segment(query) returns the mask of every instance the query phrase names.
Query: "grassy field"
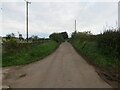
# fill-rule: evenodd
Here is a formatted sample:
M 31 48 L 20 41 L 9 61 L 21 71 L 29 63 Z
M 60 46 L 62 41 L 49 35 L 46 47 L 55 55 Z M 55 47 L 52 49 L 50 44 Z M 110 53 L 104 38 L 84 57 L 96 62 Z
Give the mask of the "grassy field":
M 110 54 L 106 54 L 104 50 L 102 48 L 98 48 L 98 44 L 95 42 L 84 41 L 82 42 L 78 40 L 72 40 L 71 42 L 74 47 L 75 47 L 77 51 L 83 54 L 92 62 L 100 66 L 107 67 L 116 66 L 118 64 L 118 60 Z
M 15 50 L 11 52 L 3 53 L 2 56 L 2 65 L 3 67 L 8 66 L 18 65 L 22 65 L 30 63 L 41 59 L 45 57 L 46 56 L 47 56 L 53 52 L 57 47 L 58 45 L 59 44 L 53 41 L 48 41 L 50 42 L 46 42 L 41 44 L 34 45 L 26 48 L 22 48 L 21 50 Z

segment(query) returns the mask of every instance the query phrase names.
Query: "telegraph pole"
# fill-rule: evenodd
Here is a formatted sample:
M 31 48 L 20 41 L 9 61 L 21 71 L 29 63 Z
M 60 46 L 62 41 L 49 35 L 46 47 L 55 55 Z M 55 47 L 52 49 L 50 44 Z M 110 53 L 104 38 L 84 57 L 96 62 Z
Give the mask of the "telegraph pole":
M 76 27 L 76 19 L 75 22 L 75 34 L 77 32 Z
M 26 4 L 26 37 L 28 43 L 28 4 L 30 4 L 32 3 L 25 0 Z

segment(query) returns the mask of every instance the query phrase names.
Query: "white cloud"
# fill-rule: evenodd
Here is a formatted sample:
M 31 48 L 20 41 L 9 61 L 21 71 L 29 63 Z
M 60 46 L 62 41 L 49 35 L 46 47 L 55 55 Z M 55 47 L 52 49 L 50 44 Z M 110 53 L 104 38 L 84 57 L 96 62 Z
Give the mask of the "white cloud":
M 67 31 L 70 35 L 74 30 L 74 20 L 77 19 L 77 30 L 80 31 L 86 31 L 91 30 L 92 33 L 96 34 L 101 32 L 103 28 L 103 24 L 104 26 L 106 22 L 111 25 L 116 26 L 114 25 L 116 21 L 118 16 L 117 9 L 117 4 L 116 2 L 112 3 L 108 3 L 104 2 L 100 3 L 96 2 L 61 2 L 57 3 L 49 2 L 32 2 L 31 6 L 30 4 L 29 7 L 29 32 L 31 36 L 31 34 L 42 33 L 46 33 L 47 35 L 53 32 Z M 25 34 L 25 3 L 21 2 L 13 2 L 11 3 L 3 3 L 3 15 L 4 19 L 3 24 L 4 29 L 2 35 L 4 35 L 11 32 L 17 33 L 18 31 L 21 33 Z
M 18 32 L 23 33 L 25 33 L 24 29 L 25 31 L 25 27 L 24 23 L 22 23 L 18 21 L 8 18 L 4 19 L 6 20 L 3 19 L 3 22 L 2 27 L 3 25 L 2 35 L 5 35 L 13 32 L 13 33 L 17 34 Z
M 38 2 L 118 2 L 120 0 L 29 0 L 27 1 Z M 1 2 L 24 2 L 24 0 L 9 0 L 11 1 L 7 0 L 1 0 Z

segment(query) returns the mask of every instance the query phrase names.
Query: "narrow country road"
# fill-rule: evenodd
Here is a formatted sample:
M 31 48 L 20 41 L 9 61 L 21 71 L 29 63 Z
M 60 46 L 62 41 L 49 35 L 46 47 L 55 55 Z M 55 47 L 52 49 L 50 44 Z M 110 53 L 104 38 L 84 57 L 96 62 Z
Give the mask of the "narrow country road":
M 56 51 L 52 54 L 42 60 L 26 65 L 20 66 L 9 67 L 3 68 L 3 86 L 9 86 L 12 88 L 112 88 L 106 82 L 102 80 L 96 72 L 93 66 L 89 65 L 74 49 L 70 43 L 66 42 L 64 43 L 62 43 Z

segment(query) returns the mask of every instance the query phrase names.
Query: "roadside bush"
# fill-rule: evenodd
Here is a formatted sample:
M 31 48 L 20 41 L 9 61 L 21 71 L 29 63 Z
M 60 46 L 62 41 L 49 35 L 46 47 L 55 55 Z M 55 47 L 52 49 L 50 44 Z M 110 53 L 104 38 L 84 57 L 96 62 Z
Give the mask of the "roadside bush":
M 23 36 L 21 35 L 23 34 L 19 34 L 19 39 L 20 41 L 24 40 Z
M 17 40 L 13 38 L 9 39 L 11 40 L 5 41 L 3 43 L 5 51 L 11 51 L 17 48 Z
M 77 39 L 81 41 L 85 41 L 85 40 L 89 41 L 93 41 L 97 38 L 96 37 L 95 35 L 91 35 L 93 34 L 89 31 L 85 31 L 87 32 L 73 32 L 72 35 L 72 39 Z
M 64 39 L 68 39 L 68 35 L 67 32 L 63 32 L 61 33 L 53 33 L 48 37 L 51 39 L 57 42 L 62 42 L 66 40 Z
M 111 54 L 115 56 L 115 57 L 119 57 L 120 59 L 120 30 L 109 30 L 105 31 L 103 34 L 99 34 L 97 37 L 97 40 L 99 47 L 104 49 L 105 50 L 107 54 Z
M 10 40 L 10 39 L 15 37 L 15 34 L 13 33 L 9 34 L 6 35 L 6 40 Z
M 98 48 L 102 48 L 104 50 L 104 54 L 107 55 L 111 55 L 115 58 L 120 59 L 120 30 L 116 30 L 115 28 L 115 30 L 112 29 L 104 31 L 102 34 L 94 35 L 92 35 L 89 31 L 85 32 L 76 32 L 72 33 L 72 38 L 73 40 L 86 41 L 94 41 L 98 43 Z
M 63 39 L 68 39 L 68 35 L 67 32 L 61 32 L 60 34 L 62 35 Z
M 32 63 L 32 62 L 37 61 L 45 57 L 46 56 L 50 55 L 54 50 L 55 52 L 55 50 L 58 46 L 59 44 L 54 41 L 48 41 L 50 42 L 45 42 L 43 43 L 30 46 L 31 47 L 22 48 L 18 51 L 19 50 L 13 50 L 11 54 L 11 52 L 7 52 L 2 54 L 2 64 L 3 68 L 5 66 L 22 65 Z

